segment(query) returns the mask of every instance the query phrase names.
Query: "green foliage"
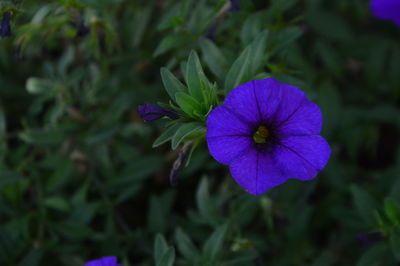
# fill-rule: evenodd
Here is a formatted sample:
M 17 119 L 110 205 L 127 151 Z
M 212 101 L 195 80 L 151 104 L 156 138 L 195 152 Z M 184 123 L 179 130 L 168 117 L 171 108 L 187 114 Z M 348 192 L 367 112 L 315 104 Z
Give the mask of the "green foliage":
M 11 10 L 12 37 L 0 39 L 0 265 L 48 265 L 75 266 L 103 256 L 116 255 L 124 266 L 141 265 L 247 266 L 252 265 L 397 265 L 400 261 L 400 108 L 400 29 L 387 21 L 380 21 L 372 17 L 367 1 L 329 0 L 301 1 L 297 0 L 239 1 L 240 11 L 229 11 L 229 1 L 196 0 L 173 1 L 145 0 L 71 0 L 41 1 L 0 1 L 0 15 Z M 226 167 L 217 164 L 209 154 L 204 140 L 208 113 L 223 101 L 226 93 L 247 80 L 274 77 L 299 87 L 322 108 L 324 119 L 323 136 L 327 138 L 332 148 L 331 161 L 315 180 L 307 182 L 291 181 L 259 197 L 248 195 L 232 180 Z M 180 119 L 147 124 L 141 120 L 136 107 L 144 102 L 158 103 L 179 113 Z M 383 238 L 364 246 L 357 242 L 357 234 L 379 233 Z M 180 181 L 173 189 L 168 182 L 174 165 Z

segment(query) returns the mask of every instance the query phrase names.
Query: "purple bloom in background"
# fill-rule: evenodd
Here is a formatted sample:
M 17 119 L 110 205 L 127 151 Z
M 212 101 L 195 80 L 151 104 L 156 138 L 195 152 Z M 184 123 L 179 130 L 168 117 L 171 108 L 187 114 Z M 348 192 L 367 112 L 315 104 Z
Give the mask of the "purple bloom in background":
M 86 263 L 85 266 L 122 266 L 122 265 L 117 263 L 117 258 L 113 256 L 109 256 L 111 257 L 106 257 L 99 259 L 91 261 Z
M 11 29 L 10 22 L 11 12 L 7 11 L 3 13 L 3 15 L 0 27 L 0 36 L 1 38 L 10 37 L 11 35 Z
M 361 246 L 366 247 L 381 241 L 384 239 L 384 234 L 383 236 L 382 232 L 371 232 L 367 233 L 361 233 L 356 236 L 358 242 Z
M 371 7 L 373 14 L 377 17 L 381 19 L 386 19 L 394 21 L 396 24 L 400 26 L 400 0 L 372 0 L 371 3 Z
M 230 6 L 229 11 L 235 12 L 233 11 L 239 11 L 240 9 L 238 2 L 238 0 L 230 0 Z
M 171 109 L 148 103 L 146 103 L 143 105 L 138 106 L 138 111 L 142 119 L 147 122 L 154 121 L 166 116 L 170 118 L 171 119 L 175 120 L 179 118 L 179 114 L 175 111 Z
M 319 135 L 322 124 L 322 117 L 319 107 L 314 103 L 308 100 L 303 92 L 293 86 L 281 83 L 273 78 L 251 81 L 238 86 L 228 94 L 223 104 L 215 108 L 209 115 L 207 121 L 207 141 L 209 150 L 214 159 L 223 164 L 229 165 L 231 174 L 237 183 L 250 193 L 256 195 L 262 194 L 269 189 L 279 185 L 292 178 L 306 181 L 314 178 L 320 170 L 324 168 L 330 156 L 330 148 L 327 142 Z

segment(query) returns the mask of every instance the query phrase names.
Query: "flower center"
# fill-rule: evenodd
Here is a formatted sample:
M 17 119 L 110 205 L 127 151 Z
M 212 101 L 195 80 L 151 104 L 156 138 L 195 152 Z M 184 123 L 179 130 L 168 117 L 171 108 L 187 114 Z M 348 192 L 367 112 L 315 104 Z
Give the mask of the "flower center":
M 265 126 L 261 125 L 262 126 L 259 126 L 256 132 L 255 132 L 253 136 L 253 140 L 257 143 L 266 143 L 266 141 L 270 134 L 269 130 Z

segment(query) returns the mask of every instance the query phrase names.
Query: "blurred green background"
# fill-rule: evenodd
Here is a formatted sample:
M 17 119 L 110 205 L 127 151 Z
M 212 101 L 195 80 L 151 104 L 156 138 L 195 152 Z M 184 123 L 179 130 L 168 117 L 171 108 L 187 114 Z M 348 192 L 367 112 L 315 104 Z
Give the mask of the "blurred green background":
M 0 1 L 0 15 L 10 11 L 12 36 L 0 39 L 0 266 L 81 265 L 88 260 L 115 254 L 123 265 L 316 265 L 397 265 L 400 261 L 400 105 L 400 29 L 390 22 L 377 20 L 371 14 L 368 1 L 358 0 L 248 0 L 238 1 L 239 10 L 230 7 L 230 1 L 200 0 L 88 0 L 24 1 Z M 173 151 L 168 143 L 153 149 L 151 144 L 164 131 L 165 121 L 143 123 L 135 108 L 144 102 L 169 102 L 161 81 L 160 67 L 168 67 L 178 78 L 182 78 L 181 67 L 192 49 L 197 51 L 208 78 L 223 90 L 228 72 L 244 50 L 262 32 L 267 34 L 266 45 L 261 52 L 260 70 L 247 78 L 271 75 L 304 89 L 310 99 L 318 103 L 324 114 L 323 135 L 331 144 L 332 154 L 328 165 L 315 180 L 307 182 L 292 180 L 258 197 L 247 194 L 230 176 L 227 168 L 213 161 L 204 143 L 195 150 L 188 166 L 179 171 L 179 186 L 170 187 L 168 175 L 180 149 Z

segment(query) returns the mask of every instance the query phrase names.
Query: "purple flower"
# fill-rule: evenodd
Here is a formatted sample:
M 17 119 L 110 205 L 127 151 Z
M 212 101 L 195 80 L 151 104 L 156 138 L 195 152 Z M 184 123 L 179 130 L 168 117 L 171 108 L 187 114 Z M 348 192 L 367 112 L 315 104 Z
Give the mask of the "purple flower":
M 215 108 L 209 115 L 207 121 L 207 140 L 209 150 L 214 159 L 223 164 L 229 165 L 231 173 L 236 182 L 251 194 L 258 195 L 293 178 L 305 181 L 312 179 L 324 168 L 330 155 L 330 148 L 327 142 L 319 135 L 322 124 L 322 117 L 319 107 L 314 103 L 309 101 L 303 92 L 293 86 L 281 83 L 273 78 L 251 81 L 238 86 L 228 94 L 223 104 Z
M 175 111 L 171 109 L 148 103 L 146 103 L 143 105 L 138 106 L 138 111 L 142 119 L 147 122 L 157 120 L 165 116 L 169 117 L 169 118 L 174 120 L 179 118 L 179 114 Z
M 230 6 L 229 11 L 233 12 L 235 11 L 239 11 L 240 9 L 238 2 L 238 0 L 230 0 Z
M 373 14 L 377 17 L 381 19 L 386 19 L 394 21 L 396 24 L 400 26 L 400 1 L 398 0 L 372 0 L 371 3 L 371 7 Z
M 108 256 L 110 257 L 105 257 L 100 259 L 94 260 L 86 263 L 85 266 L 122 266 L 122 265 L 117 263 L 117 258 L 113 256 Z
M 11 12 L 9 11 L 7 11 L 3 13 L 3 15 L 0 27 L 0 36 L 1 38 L 10 37 L 11 35 L 11 29 L 10 22 Z
M 382 232 L 370 232 L 368 233 L 359 233 L 356 238 L 358 242 L 361 246 L 366 247 L 381 241 L 384 239 L 384 234 L 383 236 Z

